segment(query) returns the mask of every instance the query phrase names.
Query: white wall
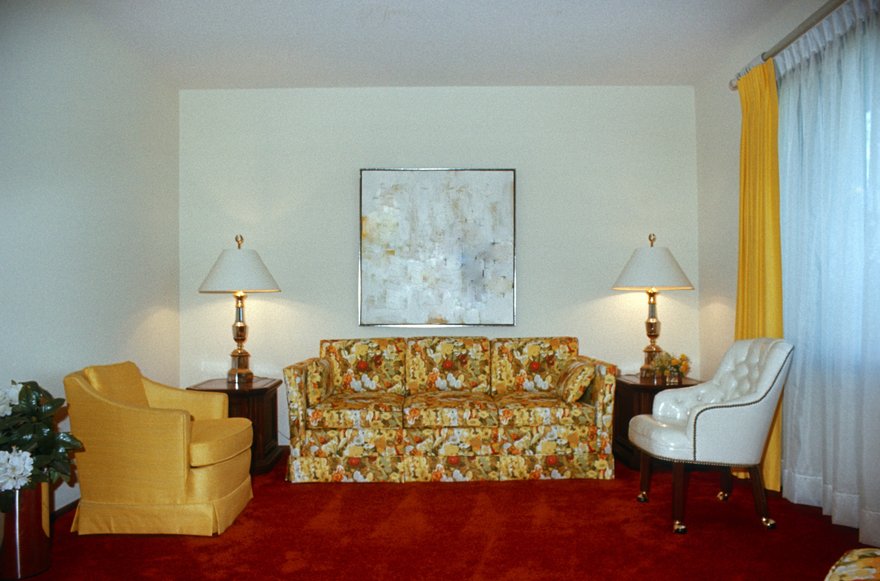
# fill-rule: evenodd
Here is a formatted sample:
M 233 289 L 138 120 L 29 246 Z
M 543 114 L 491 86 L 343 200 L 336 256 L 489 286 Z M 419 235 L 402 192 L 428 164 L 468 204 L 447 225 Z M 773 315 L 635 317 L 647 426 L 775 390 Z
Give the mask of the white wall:
M 148 68 L 69 2 L 5 2 L 0 5 L 0 168 L 0 294 L 3 298 L 3 331 L 0 335 L 0 382 L 35 380 L 54 394 L 63 397 L 62 376 L 87 365 L 133 359 L 158 380 L 177 382 L 179 368 L 178 277 L 177 92 L 146 72 Z M 78 490 L 63 485 L 56 494 L 57 509 L 76 499 Z
M 661 346 L 696 357 L 696 375 L 709 376 L 732 338 L 735 303 L 738 189 L 739 100 L 726 83 L 742 65 L 777 41 L 824 2 L 790 0 L 696 87 L 474 88 L 215 91 L 182 92 L 180 106 L 180 196 L 178 200 L 178 96 L 175 88 L 71 3 L 12 0 L 0 4 L 0 168 L 0 284 L 5 302 L 0 381 L 34 379 L 61 396 L 63 375 L 88 364 L 133 358 L 155 379 L 185 385 L 225 373 L 231 348 L 232 303 L 229 297 L 196 294 L 197 287 L 218 254 L 239 231 L 259 250 L 285 292 L 248 298 L 254 370 L 275 377 L 283 366 L 316 353 L 319 338 L 395 334 L 395 329 L 357 327 L 358 170 L 363 167 L 514 167 L 518 170 L 517 221 L 518 326 L 511 328 L 450 329 L 449 334 L 521 335 L 570 333 L 582 339 L 582 351 L 635 370 L 644 344 L 645 297 L 637 293 L 616 293 L 609 288 L 632 250 L 653 230 L 673 251 L 698 290 L 660 296 Z M 77 491 L 61 488 L 56 505 L 72 501 Z
M 197 289 L 222 248 L 232 248 L 235 233 L 243 233 L 248 247 L 258 250 L 284 292 L 247 298 L 251 368 L 259 375 L 280 377 L 282 367 L 316 354 L 320 338 L 426 334 L 425 330 L 358 327 L 359 169 L 377 167 L 516 168 L 517 326 L 458 328 L 427 333 L 515 336 L 572 334 L 581 340 L 581 352 L 611 361 L 630 372 L 641 364 L 647 303 L 645 293 L 621 293 L 609 289 L 635 247 L 646 245 L 648 232 L 656 232 L 660 245 L 669 246 L 698 289 L 696 155 L 693 90 L 685 87 L 455 88 L 183 91 L 180 97 L 181 384 L 225 375 L 232 347 L 233 298 L 221 295 L 198 295 Z M 692 355 L 699 365 L 698 291 L 667 293 L 660 297 L 661 347 Z
M 738 259 L 739 171 L 739 152 L 741 121 L 739 94 L 727 88 L 729 81 L 753 59 L 768 50 L 824 4 L 824 0 L 793 0 L 780 8 L 775 16 L 763 22 L 716 66 L 695 89 L 699 179 L 699 272 L 701 284 L 700 295 L 700 348 L 703 377 L 711 377 L 734 337 Z

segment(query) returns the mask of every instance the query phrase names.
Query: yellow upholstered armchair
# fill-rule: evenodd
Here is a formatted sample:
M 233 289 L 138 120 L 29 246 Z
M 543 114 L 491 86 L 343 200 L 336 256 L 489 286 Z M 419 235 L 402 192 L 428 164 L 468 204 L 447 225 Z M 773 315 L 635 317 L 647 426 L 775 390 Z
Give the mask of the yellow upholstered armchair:
M 163 385 L 144 378 L 135 363 L 126 362 L 112 365 L 88 367 L 64 378 L 72 432 L 83 442 L 84 449 L 75 455 L 81 495 L 72 529 L 82 534 L 117 533 L 142 533 L 212 535 L 228 528 L 253 496 L 249 471 L 252 437 L 251 421 L 244 418 L 228 418 L 226 394 L 189 391 Z

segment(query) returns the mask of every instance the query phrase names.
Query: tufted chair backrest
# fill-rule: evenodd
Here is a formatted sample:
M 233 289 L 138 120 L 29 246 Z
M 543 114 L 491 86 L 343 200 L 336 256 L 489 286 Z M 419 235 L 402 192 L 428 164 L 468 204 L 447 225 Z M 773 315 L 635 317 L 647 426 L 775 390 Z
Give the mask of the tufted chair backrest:
M 685 390 L 671 390 L 667 397 L 655 399 L 654 414 L 677 420 L 686 420 L 692 408 L 708 404 L 718 404 L 731 401 L 746 402 L 761 398 L 773 385 L 775 377 L 791 349 L 790 345 L 779 339 L 762 338 L 736 341 L 726 353 L 712 379 L 706 382 Z
M 769 389 L 772 384 L 772 379 L 764 376 L 769 373 L 776 373 L 778 366 L 772 366 L 770 354 L 773 346 L 778 345 L 781 341 L 770 339 L 738 340 L 725 355 L 712 381 L 719 388 L 719 395 L 722 402 L 740 398 L 751 394 L 755 394 L 759 388 Z

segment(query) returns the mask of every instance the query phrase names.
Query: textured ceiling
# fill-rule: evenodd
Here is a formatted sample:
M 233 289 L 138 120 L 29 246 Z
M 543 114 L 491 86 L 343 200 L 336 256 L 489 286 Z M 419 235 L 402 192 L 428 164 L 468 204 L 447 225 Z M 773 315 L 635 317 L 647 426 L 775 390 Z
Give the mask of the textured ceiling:
M 180 88 L 349 87 L 355 86 L 582 85 L 694 84 L 755 26 L 793 0 L 252 0 L 80 0 L 82 8 L 153 62 L 163 75 Z M 756 47 L 756 54 L 768 47 Z

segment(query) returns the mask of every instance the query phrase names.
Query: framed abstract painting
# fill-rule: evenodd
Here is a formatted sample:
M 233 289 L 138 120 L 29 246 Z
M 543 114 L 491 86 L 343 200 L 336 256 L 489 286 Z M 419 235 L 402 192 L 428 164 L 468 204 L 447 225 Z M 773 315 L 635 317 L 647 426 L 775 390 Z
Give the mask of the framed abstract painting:
M 362 326 L 412 326 L 419 327 L 452 326 L 515 325 L 515 169 L 362 169 L 360 177 L 360 213 L 359 319 Z

